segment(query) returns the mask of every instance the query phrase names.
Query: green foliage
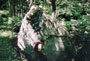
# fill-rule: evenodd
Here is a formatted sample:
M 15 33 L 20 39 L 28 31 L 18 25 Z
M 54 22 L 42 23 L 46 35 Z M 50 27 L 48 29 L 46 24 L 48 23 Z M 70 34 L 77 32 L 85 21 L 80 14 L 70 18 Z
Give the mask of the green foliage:
M 20 61 L 20 57 L 18 57 L 18 55 L 14 47 L 13 49 L 10 43 L 11 43 L 11 42 L 9 37 L 4 37 L 0 36 L 0 47 L 1 45 L 0 50 L 0 61 Z
M 89 56 L 90 58 L 90 50 L 89 52 L 90 48 L 89 46 L 90 44 L 90 2 L 87 1 L 89 0 L 74 0 L 76 1 L 72 0 L 57 0 L 57 3 L 56 1 L 57 8 L 56 9 L 58 13 L 56 13 L 58 21 L 60 21 L 64 20 L 65 21 L 67 30 L 69 35 L 67 35 L 69 36 L 64 38 L 65 52 L 67 54 L 67 58 L 72 59 L 74 56 L 75 61 L 90 61 L 88 58 Z M 8 30 L 6 29 L 11 28 L 10 32 L 11 31 L 13 30 L 13 31 L 18 33 L 19 29 L 20 29 L 21 21 L 22 18 L 28 10 L 29 9 L 28 6 L 29 5 L 27 1 L 25 0 L 6 0 L 8 1 L 4 0 L 0 0 L 0 9 L 2 9 L 5 11 L 0 11 L 0 30 Z M 16 61 L 20 61 L 20 56 L 19 59 L 16 51 L 16 50 L 10 46 L 10 38 L 5 36 L 1 37 L 2 34 L 0 34 L 0 60 L 3 61 L 11 61 L 15 60 Z M 44 12 L 48 14 L 51 14 L 52 12 L 50 7 L 50 3 L 49 2 L 45 2 L 40 0 L 35 0 L 34 4 L 37 5 L 43 6 Z M 11 10 L 11 7 L 15 8 L 13 10 L 15 9 L 14 15 L 10 17 L 9 11 Z M 37 16 L 39 16 L 37 15 L 33 17 L 35 17 L 36 18 L 32 19 L 36 21 L 32 23 L 37 23 L 38 19 L 38 17 L 36 17 Z M 34 26 L 38 26 L 40 24 L 37 24 Z M 38 31 L 41 29 L 36 29 L 36 31 Z M 11 23 L 7 23 L 9 22 L 10 19 L 11 21 Z M 10 2 L 11 6 L 9 6 L 9 2 Z M 83 59 L 83 60 L 80 59 L 84 58 Z M 6 35 L 5 33 L 4 35 Z M 69 59 L 68 61 L 70 61 Z
M 19 15 L 17 16 L 13 16 L 12 21 L 12 25 L 11 23 L 13 31 L 18 32 L 19 32 L 20 27 L 21 23 L 20 19 L 21 21 L 21 16 Z
M 3 10 L 7 9 L 8 6 L 6 5 L 8 4 L 7 0 L 2 1 L 4 0 L 0 0 L 0 10 L 3 9 L 5 9 Z
M 57 6 L 58 5 L 57 9 L 59 12 L 58 16 L 57 14 L 57 19 L 61 20 L 65 20 L 66 26 L 68 33 L 68 37 L 66 37 L 64 38 L 65 50 L 67 54 L 69 60 L 70 59 L 74 58 L 75 61 L 81 61 L 79 60 L 87 61 L 84 59 L 87 59 L 89 61 L 88 57 L 90 57 L 90 54 L 88 54 L 89 52 L 90 47 L 88 47 L 88 45 L 90 45 L 90 36 L 89 38 L 90 32 L 90 10 L 89 6 L 90 8 L 90 4 L 89 2 L 79 1 L 72 1 L 64 0 L 66 1 L 62 1 L 58 2 Z M 88 48 L 87 50 L 87 46 Z
M 57 18 L 61 20 L 64 19 L 66 21 L 71 21 L 71 19 L 80 20 L 81 20 L 85 17 L 88 17 L 87 19 L 88 21 L 88 19 L 90 15 L 90 7 L 89 9 L 90 3 L 89 2 L 85 3 L 80 3 L 80 1 L 69 1 L 65 0 L 65 1 L 58 2 L 59 4 L 60 5 L 56 8 L 58 8 L 59 14 L 58 13 Z
M 88 47 L 88 49 L 90 49 L 88 46 L 90 44 L 90 38 L 89 35 L 90 35 L 90 21 L 87 21 L 87 20 L 78 20 L 78 21 L 67 22 L 68 25 L 65 26 L 68 28 L 69 35 L 70 37 L 68 38 L 69 41 L 67 41 L 65 43 L 71 43 L 69 45 L 71 44 L 72 47 L 69 46 L 67 49 L 71 48 L 70 49 L 74 49 L 74 50 L 71 50 L 71 52 L 75 52 L 75 53 L 71 53 L 74 54 L 74 56 L 76 56 L 77 58 L 75 58 L 76 60 L 78 59 L 78 60 L 82 60 L 80 59 L 82 57 L 84 60 L 85 61 L 85 57 L 87 60 L 90 60 L 88 58 L 90 55 L 88 54 L 89 52 L 88 52 L 89 50 L 87 50 L 87 47 Z M 66 48 L 68 44 L 66 44 Z M 86 55 L 86 56 L 83 56 L 83 55 Z M 87 52 L 86 54 L 85 52 Z M 82 53 L 79 53 L 82 52 Z M 81 55 L 82 54 L 82 56 Z M 67 50 L 66 50 L 67 51 Z M 70 51 L 70 50 L 69 50 Z M 78 56 L 78 57 L 77 56 Z
M 9 12 L 5 10 L 1 11 L 0 9 L 0 22 L 3 22 L 8 20 Z

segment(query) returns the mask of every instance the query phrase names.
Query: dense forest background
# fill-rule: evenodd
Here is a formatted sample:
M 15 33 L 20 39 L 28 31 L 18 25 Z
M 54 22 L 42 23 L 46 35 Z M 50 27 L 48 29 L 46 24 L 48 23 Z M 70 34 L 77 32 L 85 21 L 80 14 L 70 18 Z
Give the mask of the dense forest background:
M 41 7 L 44 13 L 48 14 L 48 15 L 52 17 L 48 18 L 52 20 L 51 21 L 57 22 L 61 22 L 65 28 L 66 30 L 66 32 L 65 37 L 61 37 L 63 40 L 62 44 L 63 43 L 64 45 L 64 51 L 63 49 L 59 52 L 61 52 L 59 57 L 61 58 L 56 60 L 57 61 L 89 61 L 90 59 L 90 0 L 0 0 L 0 61 L 22 61 L 26 58 L 24 57 L 23 59 L 24 52 L 22 55 L 22 50 L 21 52 L 17 45 L 17 40 L 18 32 L 20 31 L 21 23 L 22 25 L 22 20 L 26 14 L 30 9 L 33 6 L 31 5 L 35 5 Z M 35 15 L 33 16 L 37 19 L 37 15 Z M 37 23 L 37 20 L 36 22 L 34 21 L 33 23 Z M 38 30 L 37 28 L 36 33 Z M 33 25 L 36 26 L 38 25 Z

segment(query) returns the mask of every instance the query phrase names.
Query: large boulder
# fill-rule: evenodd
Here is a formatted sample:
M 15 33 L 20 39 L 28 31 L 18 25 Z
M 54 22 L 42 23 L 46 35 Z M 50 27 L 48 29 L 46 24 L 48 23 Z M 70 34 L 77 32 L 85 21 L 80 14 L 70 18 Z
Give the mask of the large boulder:
M 18 42 L 17 44 L 20 49 L 26 53 L 31 55 L 31 57 L 34 57 L 34 54 L 33 49 L 35 45 L 36 42 L 38 42 L 40 37 L 44 35 L 45 37 L 45 35 L 47 36 L 51 34 L 56 35 L 65 35 L 66 30 L 62 22 L 58 21 L 51 21 L 51 16 L 44 13 L 42 8 L 41 8 L 37 6 L 32 6 L 25 16 L 22 20 L 22 22 L 19 33 L 18 34 Z M 53 60 L 51 61 L 56 61 L 57 57 L 59 56 L 60 50 L 63 50 L 64 49 L 64 45 L 62 40 L 61 37 L 58 37 L 54 36 L 52 37 L 47 40 L 46 40 L 45 44 L 46 48 L 46 54 L 48 61 Z

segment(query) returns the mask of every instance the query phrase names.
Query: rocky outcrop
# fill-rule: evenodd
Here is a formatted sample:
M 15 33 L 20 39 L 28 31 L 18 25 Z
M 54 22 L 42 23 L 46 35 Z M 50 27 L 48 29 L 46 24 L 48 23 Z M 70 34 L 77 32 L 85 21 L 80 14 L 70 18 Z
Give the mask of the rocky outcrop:
M 33 49 L 35 45 L 35 42 L 39 41 L 39 38 L 44 35 L 45 36 L 47 36 L 51 34 L 56 35 L 65 35 L 66 30 L 63 23 L 65 22 L 55 21 L 51 21 L 51 16 L 44 13 L 42 8 L 41 8 L 37 6 L 32 6 L 25 16 L 22 20 L 22 22 L 19 33 L 18 34 L 18 42 L 17 44 L 20 49 L 28 54 L 30 54 L 33 59 L 34 55 Z M 54 36 L 50 38 L 45 42 L 46 50 L 46 55 L 48 59 L 48 61 L 53 60 L 51 61 L 56 61 L 56 59 L 58 56 L 61 49 L 64 49 L 64 45 L 62 40 L 61 37 L 58 37 Z

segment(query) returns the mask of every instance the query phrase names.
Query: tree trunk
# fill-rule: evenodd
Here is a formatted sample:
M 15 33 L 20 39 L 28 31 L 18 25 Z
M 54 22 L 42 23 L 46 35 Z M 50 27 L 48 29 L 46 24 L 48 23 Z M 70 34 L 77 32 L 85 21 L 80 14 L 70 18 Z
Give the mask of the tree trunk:
M 27 1 L 29 5 L 29 9 L 30 9 L 34 2 L 34 0 L 27 0 Z
M 17 1 L 17 0 L 16 1 L 10 0 L 8 0 L 8 4 L 10 9 L 9 10 L 11 16 L 15 16 L 16 15 L 16 11 L 15 6 L 17 5 L 15 5 Z
M 56 0 L 51 0 L 51 4 L 52 10 L 52 21 L 54 21 L 56 17 Z
M 21 17 L 23 17 L 23 0 L 20 0 L 20 4 L 21 12 Z

